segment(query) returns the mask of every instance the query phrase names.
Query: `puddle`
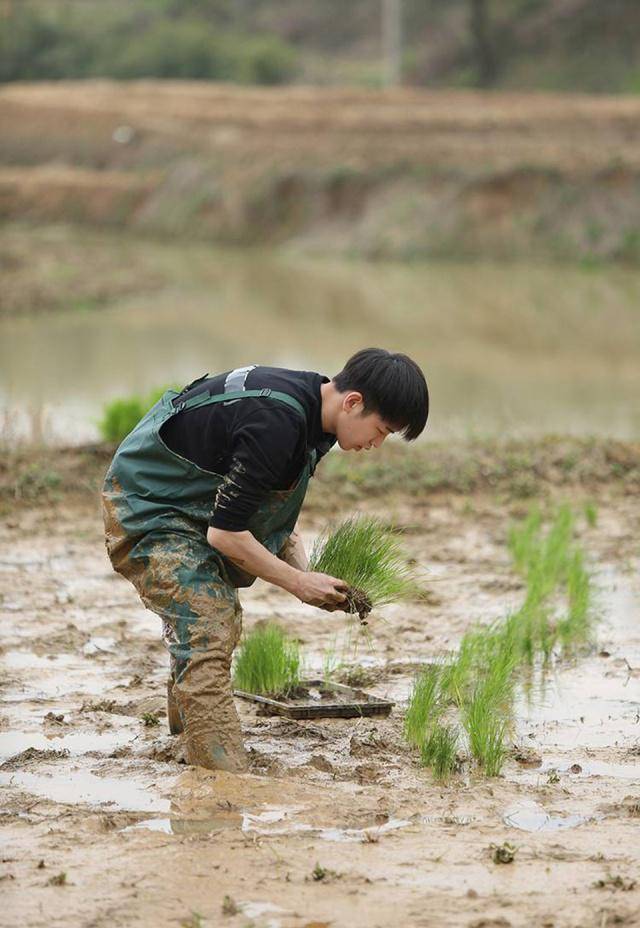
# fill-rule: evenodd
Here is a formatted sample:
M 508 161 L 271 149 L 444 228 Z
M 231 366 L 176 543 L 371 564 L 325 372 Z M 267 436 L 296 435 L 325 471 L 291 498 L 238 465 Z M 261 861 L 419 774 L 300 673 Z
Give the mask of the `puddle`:
M 260 813 L 222 812 L 206 818 L 190 819 L 172 817 L 148 819 L 126 827 L 123 831 L 128 832 L 146 829 L 171 834 L 187 834 L 210 833 L 224 829 L 236 828 L 247 834 L 257 834 L 263 836 L 293 836 L 299 834 L 307 835 L 331 842 L 349 842 L 360 843 L 412 824 L 407 820 L 391 820 L 381 825 L 374 824 L 368 828 L 350 829 L 326 828 L 305 823 L 291 821 L 291 817 L 298 809 L 271 809 Z
M 307 823 L 291 822 L 283 826 L 269 827 L 288 818 L 288 813 L 276 817 L 274 813 L 264 813 L 258 817 L 247 813 L 243 817 L 243 832 L 264 835 L 291 835 L 303 833 L 324 840 L 332 842 L 362 842 L 411 825 L 411 821 L 405 820 L 393 819 L 381 825 L 373 824 L 367 828 L 345 828 L 315 826 Z
M 116 642 L 114 638 L 110 637 L 104 637 L 96 636 L 91 638 L 83 647 L 83 653 L 88 656 L 99 653 L 114 653 L 116 646 Z
M 51 775 L 33 774 L 22 771 L 0 772 L 0 785 L 17 786 L 36 796 L 40 796 L 51 801 L 73 805 L 87 805 L 104 807 L 112 811 L 170 812 L 170 800 L 162 798 L 145 787 L 134 785 L 130 780 L 108 777 L 103 778 L 91 773 L 75 769 L 67 769 L 64 773 Z
M 22 732 L 0 732 L 0 763 L 3 763 L 12 757 L 30 748 L 44 751 L 49 750 L 67 750 L 73 755 L 80 755 L 95 751 L 100 753 L 107 754 L 119 747 L 135 740 L 138 735 L 126 730 L 115 731 L 84 733 L 74 733 L 51 736 L 37 732 L 32 733 Z
M 589 759 L 584 761 L 572 759 L 569 763 L 566 759 L 546 759 L 539 769 L 539 773 L 548 774 L 552 769 L 568 777 L 583 777 L 598 776 L 636 780 L 640 781 L 640 763 L 634 764 L 619 764 Z M 582 769 L 578 770 L 570 769 L 577 764 Z
M 607 568 L 594 575 L 602 618 L 596 630 L 598 637 L 606 640 L 613 652 L 611 658 L 591 655 L 572 664 L 560 663 L 555 673 L 550 673 L 545 680 L 536 684 L 529 696 L 522 692 L 516 707 L 519 734 L 524 738 L 533 728 L 538 746 L 551 746 L 564 749 L 576 746 L 593 748 L 627 744 L 640 735 L 640 679 L 631 673 L 627 661 L 633 666 L 640 664 L 640 655 L 628 643 L 634 639 L 640 603 L 628 577 L 619 575 L 614 569 Z
M 31 651 L 23 650 L 11 650 L 4 653 L 2 660 L 5 668 L 16 671 L 27 671 L 19 681 L 12 682 L 12 691 L 3 694 L 3 700 L 7 702 L 20 702 L 31 699 L 47 699 L 68 695 L 75 692 L 90 695 L 98 695 L 115 688 L 125 682 L 126 678 L 114 679 L 111 668 L 94 663 L 88 666 L 83 656 L 71 654 L 58 654 L 47 657 L 38 655 Z
M 225 829 L 242 828 L 242 817 L 240 813 L 222 813 L 218 816 L 199 819 L 185 819 L 174 817 L 147 819 L 124 828 L 123 832 L 146 830 L 179 835 L 208 834 Z
M 239 908 L 244 916 L 252 922 L 258 919 L 262 919 L 266 916 L 273 915 L 282 915 L 286 914 L 286 910 L 279 906 L 269 902 L 249 901 L 238 903 Z M 264 928 L 280 928 L 281 922 L 276 918 L 268 918 L 263 922 Z
M 522 804 L 506 812 L 503 817 L 504 824 L 517 829 L 530 832 L 564 830 L 577 827 L 585 823 L 596 821 L 597 816 L 587 816 L 575 814 L 561 815 L 547 813 L 543 808 L 536 803 L 532 802 Z
M 448 825 L 465 826 L 470 824 L 475 820 L 473 816 L 469 815 L 453 815 L 446 815 L 424 816 L 419 815 L 412 817 L 411 821 L 422 824 L 435 824 Z

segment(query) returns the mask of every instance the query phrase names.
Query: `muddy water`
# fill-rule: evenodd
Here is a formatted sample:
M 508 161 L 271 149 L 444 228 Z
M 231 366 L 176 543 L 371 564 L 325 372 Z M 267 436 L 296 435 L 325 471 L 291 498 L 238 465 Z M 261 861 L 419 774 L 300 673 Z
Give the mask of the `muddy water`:
M 182 384 L 207 371 L 219 371 L 250 362 L 316 369 L 332 374 L 351 351 L 371 343 L 410 351 L 427 371 L 434 401 L 430 429 L 433 437 L 480 435 L 575 433 L 636 438 L 640 433 L 640 411 L 636 402 L 640 386 L 640 328 L 637 309 L 640 302 L 640 279 L 635 272 L 612 268 L 446 263 L 392 265 L 326 260 L 248 252 L 222 252 L 184 245 L 172 258 L 183 267 L 173 284 L 150 298 L 132 298 L 87 311 L 73 310 L 0 321 L 0 407 L 4 433 L 53 441 L 78 441 L 94 438 L 103 403 L 117 396 L 143 392 L 169 382 Z
M 446 787 L 435 783 L 402 738 L 402 716 L 415 666 L 453 649 L 471 622 L 503 617 L 519 598 L 504 549 L 505 512 L 490 499 L 477 499 L 471 515 L 451 500 L 429 503 L 418 515 L 430 531 L 412 536 L 416 558 L 426 566 L 438 552 L 438 580 L 429 603 L 389 607 L 372 627 L 372 651 L 355 648 L 344 618 L 304 607 L 263 583 L 242 594 L 247 627 L 272 614 L 298 635 L 316 667 L 329 647 L 339 659 L 364 663 L 373 680 L 368 690 L 399 702 L 388 719 L 292 720 L 259 716 L 253 706 L 238 701 L 252 772 L 240 777 L 183 766 L 179 739 L 167 735 L 162 693 L 167 666 L 155 617 L 145 612 L 124 582 L 107 572 L 99 525 L 93 512 L 20 514 L 13 525 L 0 527 L 0 581 L 8 596 L 0 604 L 0 697 L 4 703 L 0 732 L 0 827 L 3 846 L 3 913 L 8 927 L 185 924 L 198 911 L 206 928 L 221 924 L 224 896 L 231 895 L 239 914 L 223 918 L 231 926 L 299 928 L 313 924 L 361 926 L 416 925 L 585 926 L 632 924 L 640 903 L 637 889 L 597 888 L 611 876 L 629 886 L 640 863 L 636 839 L 640 793 L 638 561 L 630 544 L 640 517 L 637 500 L 611 501 L 595 529 L 582 529 L 599 592 L 602 615 L 596 650 L 576 664 L 559 662 L 539 700 L 522 703 L 517 745 L 538 756 L 535 767 L 508 757 L 503 777 L 490 781 L 467 774 Z M 495 865 L 492 847 L 508 841 L 517 847 L 513 865 Z M 418 518 L 414 507 L 392 513 L 398 522 Z M 60 872 L 68 874 L 65 887 L 48 884 Z M 303 534 L 310 540 L 319 526 L 306 522 Z M 149 712 L 159 717 L 158 726 L 143 724 Z

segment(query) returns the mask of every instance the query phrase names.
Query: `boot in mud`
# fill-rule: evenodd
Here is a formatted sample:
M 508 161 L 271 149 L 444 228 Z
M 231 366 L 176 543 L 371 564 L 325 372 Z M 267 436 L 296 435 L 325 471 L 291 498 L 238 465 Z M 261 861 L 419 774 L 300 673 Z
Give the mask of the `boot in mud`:
M 173 695 L 174 677 L 170 676 L 167 681 L 167 714 L 169 730 L 170 734 L 175 735 L 181 734 L 184 730 L 182 720 L 178 708 L 177 703 Z
M 180 716 L 184 724 L 184 743 L 189 764 L 237 773 L 245 772 L 248 768 L 248 757 L 243 743 L 240 723 L 233 701 L 230 677 L 230 658 L 213 659 L 210 652 L 194 656 L 183 673 L 179 683 L 175 683 L 172 692 L 178 706 Z

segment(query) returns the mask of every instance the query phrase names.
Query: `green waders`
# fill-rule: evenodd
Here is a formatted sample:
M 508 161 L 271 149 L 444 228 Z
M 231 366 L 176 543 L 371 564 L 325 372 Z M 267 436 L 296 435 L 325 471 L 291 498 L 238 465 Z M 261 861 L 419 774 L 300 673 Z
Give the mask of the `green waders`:
M 271 390 L 229 390 L 229 385 L 243 378 L 227 378 L 227 392 L 211 395 L 205 390 L 180 401 L 184 392 L 167 391 L 118 448 L 107 474 L 103 490 L 103 510 L 107 549 L 114 569 L 132 582 L 146 607 L 158 614 L 163 621 L 163 636 L 171 657 L 170 705 L 173 697 L 185 735 L 188 763 L 241 772 L 247 765 L 239 720 L 233 702 L 230 675 L 232 653 L 240 637 L 242 613 L 236 587 L 247 585 L 255 579 L 240 572 L 206 541 L 207 530 L 216 492 L 226 478 L 201 468 L 168 449 L 160 435 L 161 426 L 182 409 L 261 396 L 290 406 L 304 418 L 304 410 L 295 398 Z M 249 522 L 248 529 L 272 554 L 278 554 L 294 528 L 315 463 L 315 451 L 311 452 L 295 485 L 288 491 L 271 491 Z M 179 728 L 174 718 L 171 729 Z

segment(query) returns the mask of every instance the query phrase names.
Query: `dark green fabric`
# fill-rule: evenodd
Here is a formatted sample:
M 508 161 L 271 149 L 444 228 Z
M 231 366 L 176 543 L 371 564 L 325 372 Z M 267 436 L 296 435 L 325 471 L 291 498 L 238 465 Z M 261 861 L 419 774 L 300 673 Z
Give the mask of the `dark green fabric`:
M 118 448 L 105 479 L 103 494 L 113 514 L 131 543 L 130 557 L 145 557 L 144 538 L 151 533 L 174 531 L 180 534 L 196 532 L 206 538 L 208 523 L 217 490 L 225 476 L 204 470 L 169 449 L 160 436 L 162 425 L 171 417 L 183 409 L 258 396 L 268 397 L 270 401 L 286 403 L 304 417 L 304 410 L 295 398 L 270 390 L 241 391 L 210 395 L 206 392 L 174 406 L 178 393 L 170 390 L 148 412 Z M 315 464 L 315 451 L 311 451 L 294 488 L 286 491 L 271 491 L 249 522 L 248 529 L 258 541 L 274 554 L 278 553 L 295 526 Z M 220 553 L 216 552 L 229 577 L 240 578 L 235 569 Z M 233 585 L 246 585 L 245 581 Z

